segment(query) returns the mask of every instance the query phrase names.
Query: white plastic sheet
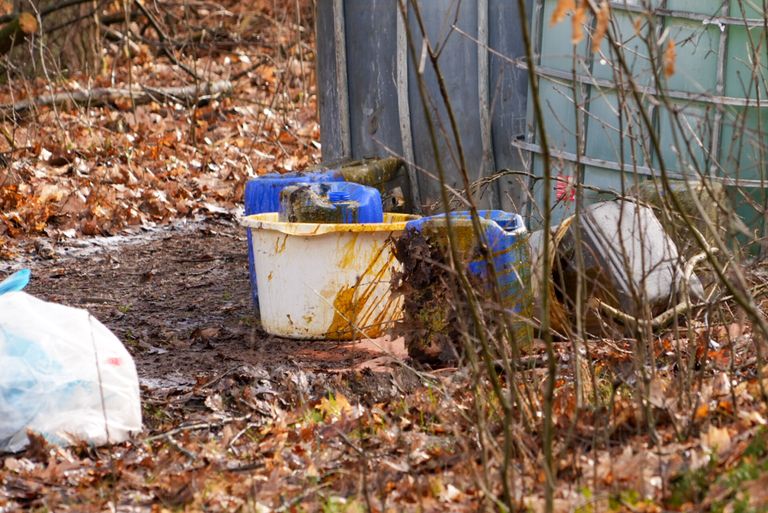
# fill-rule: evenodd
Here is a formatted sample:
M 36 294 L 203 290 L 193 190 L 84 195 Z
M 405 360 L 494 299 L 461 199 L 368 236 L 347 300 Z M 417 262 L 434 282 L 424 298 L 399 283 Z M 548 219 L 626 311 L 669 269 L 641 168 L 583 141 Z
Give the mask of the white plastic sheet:
M 27 445 L 27 429 L 40 433 L 50 442 L 66 446 L 81 439 L 96 445 L 125 441 L 131 434 L 141 430 L 141 408 L 137 373 L 132 357 L 113 333 L 86 311 L 43 301 L 23 292 L 17 291 L 0 294 L 0 451 L 19 451 Z

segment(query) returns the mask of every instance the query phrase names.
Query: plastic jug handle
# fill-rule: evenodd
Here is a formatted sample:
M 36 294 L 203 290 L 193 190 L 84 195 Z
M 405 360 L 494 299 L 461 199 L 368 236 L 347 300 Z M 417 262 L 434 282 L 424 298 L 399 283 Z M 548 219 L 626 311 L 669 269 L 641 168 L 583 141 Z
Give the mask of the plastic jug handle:
M 0 283 L 0 295 L 9 292 L 20 291 L 26 287 L 30 280 L 31 272 L 29 269 L 22 269 L 9 277 Z

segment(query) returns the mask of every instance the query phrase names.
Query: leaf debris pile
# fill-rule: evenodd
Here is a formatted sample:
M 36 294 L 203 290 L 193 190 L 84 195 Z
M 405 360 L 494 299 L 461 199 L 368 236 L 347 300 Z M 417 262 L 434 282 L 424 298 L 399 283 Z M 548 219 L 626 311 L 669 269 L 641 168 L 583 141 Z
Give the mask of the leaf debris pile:
M 166 31 L 187 48 L 182 58 L 197 74 L 199 82 L 188 75 L 151 43 L 160 37 L 141 15 L 128 28 L 136 37 L 128 60 L 120 43 L 108 43 L 104 74 L 93 78 L 76 75 L 56 82 L 15 79 L 0 90 L 0 103 L 7 105 L 53 93 L 82 91 L 102 87 L 125 88 L 162 88 L 174 85 L 187 86 L 224 80 L 232 83 L 233 94 L 198 97 L 190 106 L 164 98 L 134 107 L 131 97 L 118 98 L 110 105 L 98 107 L 70 104 L 35 108 L 32 112 L 15 115 L 4 110 L 0 149 L 0 255 L 12 256 L 16 241 L 30 235 L 43 235 L 55 240 L 83 235 L 114 235 L 127 227 L 150 226 L 177 218 L 234 209 L 242 201 L 244 184 L 248 177 L 271 172 L 299 170 L 317 161 L 319 154 L 313 55 L 312 9 L 304 7 L 299 11 L 263 0 L 202 4 L 184 10 L 179 4 L 161 2 L 155 7 L 170 21 Z
M 110 447 L 53 448 L 34 435 L 26 452 L 0 456 L 0 511 L 231 511 L 254 512 L 470 511 L 499 509 L 506 492 L 522 510 L 543 510 L 544 485 L 541 416 L 545 385 L 544 352 L 539 343 L 529 353 L 531 365 L 500 379 L 502 393 L 520 396 L 525 406 L 506 417 L 491 390 L 493 385 L 464 369 L 402 370 L 407 361 L 385 371 L 309 372 L 297 364 L 258 366 L 245 364 L 174 387 L 143 387 L 145 430 L 131 442 Z M 0 146 L 5 163 L 0 168 L 0 251 L 7 257 L 29 236 L 43 235 L 51 239 L 117 233 L 130 226 L 149 226 L 200 213 L 227 211 L 239 203 L 247 176 L 302 168 L 318 160 L 310 7 L 297 11 L 283 2 L 254 0 L 219 4 L 192 1 L 184 13 L 180 4 L 152 3 L 175 15 L 160 18 L 175 41 L 169 51 L 206 81 L 230 80 L 234 94 L 196 100 L 191 107 L 182 102 L 156 101 L 136 106 L 119 99 L 106 106 L 60 105 L 36 108 L 4 124 Z M 636 341 L 591 340 L 587 344 L 593 394 L 585 404 L 579 401 L 573 384 L 571 342 L 555 344 L 558 367 L 554 404 L 557 511 L 759 511 L 767 504 L 768 444 L 764 344 L 724 301 L 720 322 L 699 323 L 654 339 L 648 361 L 638 362 Z M 90 81 L 76 76 L 60 82 L 14 81 L 0 92 L 4 105 L 50 93 L 104 87 L 190 85 L 190 76 L 154 44 L 161 38 L 140 14 L 128 29 L 136 35 L 131 45 L 108 47 L 107 73 Z M 140 351 L 166 357 L 192 344 L 212 354 L 221 337 L 246 337 L 214 326 L 193 327 L 194 344 L 173 331 L 165 348 L 152 345 L 161 335 L 146 336 Z M 229 255 L 195 255 L 195 290 L 210 291 L 211 275 Z M 162 303 L 164 276 L 151 268 L 128 278 L 149 283 Z M 135 304 L 114 305 L 115 298 L 91 298 L 107 311 L 136 308 L 151 295 L 137 295 Z M 106 255 L 104 264 L 118 269 L 121 256 Z M 399 372 L 408 372 L 417 385 L 404 387 Z M 385 383 L 386 394 L 372 393 L 371 382 Z M 503 430 L 514 432 L 514 443 L 504 447 Z M 193 265 L 174 254 L 177 269 Z M 164 329 L 154 317 L 148 331 Z M 190 318 L 204 314 L 189 307 Z M 64 283 L 66 268 L 55 277 Z
M 488 405 L 482 383 L 474 385 L 464 371 L 420 373 L 422 385 L 381 398 L 360 394 L 349 383 L 365 378 L 364 374 L 340 376 L 302 371 L 298 366 L 280 365 L 269 371 L 246 365 L 186 387 L 152 390 L 144 403 L 146 430 L 136 441 L 109 448 L 55 448 L 34 437 L 31 447 L 24 454 L 5 456 L 0 474 L 0 511 L 46 508 L 57 511 L 201 511 L 476 511 L 502 497 L 501 484 L 496 476 L 502 465 L 491 438 L 482 447 L 473 412 Z M 615 345 L 597 341 L 589 345 L 597 371 L 599 405 L 578 409 L 565 364 L 556 391 L 555 409 L 559 483 L 557 495 L 558 512 L 593 506 L 596 511 L 700 511 L 704 505 L 715 511 L 730 504 L 765 505 L 765 477 L 768 466 L 767 410 L 752 368 L 728 377 L 731 355 L 738 366 L 744 364 L 744 340 L 726 343 L 728 327 L 715 330 L 720 350 L 702 336 L 692 344 L 700 354 L 703 378 L 690 389 L 690 398 L 678 395 L 673 350 L 678 341 L 660 340 L 656 348 L 660 369 L 650 383 L 649 401 L 655 415 L 655 440 L 647 434 L 641 409 L 633 397 L 631 375 L 627 374 L 630 344 Z M 519 504 L 537 510 L 543 505 L 539 431 L 534 422 L 529 431 L 519 431 L 511 477 Z M 544 379 L 541 370 L 535 369 L 526 373 L 525 382 L 533 386 Z M 499 433 L 502 419 L 490 416 L 486 433 Z M 569 343 L 556 347 L 561 362 L 567 362 Z M 482 486 L 484 474 L 492 478 Z

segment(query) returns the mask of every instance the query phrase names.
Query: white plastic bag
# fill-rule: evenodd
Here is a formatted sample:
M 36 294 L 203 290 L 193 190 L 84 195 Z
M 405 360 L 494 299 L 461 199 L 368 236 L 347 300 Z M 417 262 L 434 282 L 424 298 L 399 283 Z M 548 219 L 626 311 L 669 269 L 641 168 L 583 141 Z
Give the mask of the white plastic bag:
M 138 378 L 133 359 L 113 333 L 86 311 L 42 301 L 22 291 L 0 293 L 0 451 L 19 451 L 27 445 L 27 430 L 39 432 L 51 443 L 66 445 L 82 439 L 96 445 L 125 441 L 131 434 L 141 430 L 141 411 Z

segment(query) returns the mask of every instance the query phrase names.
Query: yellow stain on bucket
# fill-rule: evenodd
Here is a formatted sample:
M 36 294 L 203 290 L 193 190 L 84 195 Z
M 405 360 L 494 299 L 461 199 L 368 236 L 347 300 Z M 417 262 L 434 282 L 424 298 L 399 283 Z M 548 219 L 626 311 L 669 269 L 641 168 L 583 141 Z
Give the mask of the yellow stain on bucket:
M 340 252 L 341 256 L 339 263 L 339 268 L 345 269 L 349 267 L 351 263 L 355 261 L 356 255 L 356 248 L 358 240 L 358 233 L 354 233 L 349 240 L 344 246 Z
M 275 241 L 275 253 L 278 254 L 282 253 L 285 250 L 287 243 L 289 235 L 286 234 L 285 237 L 283 237 L 282 241 L 282 245 L 280 245 L 280 240 L 278 237 Z
M 391 242 L 387 242 L 380 247 L 374 243 L 371 247 L 372 253 L 365 271 L 358 276 L 353 286 L 345 286 L 337 295 L 333 303 L 334 309 L 334 316 L 326 334 L 326 338 L 353 339 L 363 337 L 375 338 L 382 335 L 387 325 L 387 319 L 391 322 L 395 320 L 396 313 L 391 303 L 401 304 L 401 300 L 393 300 L 389 294 L 376 296 L 375 294 L 394 263 L 394 256 L 391 251 Z M 348 247 L 348 252 L 353 257 L 357 256 L 359 248 Z M 342 259 L 347 260 L 347 253 Z M 385 300 L 388 304 L 382 305 Z
M 356 318 L 358 313 L 356 307 L 359 303 L 355 299 L 355 288 L 349 287 L 344 287 L 338 293 L 333 303 L 334 315 L 333 320 L 326 333 L 328 338 L 335 338 L 345 336 L 349 330 L 350 324 L 354 324 Z

